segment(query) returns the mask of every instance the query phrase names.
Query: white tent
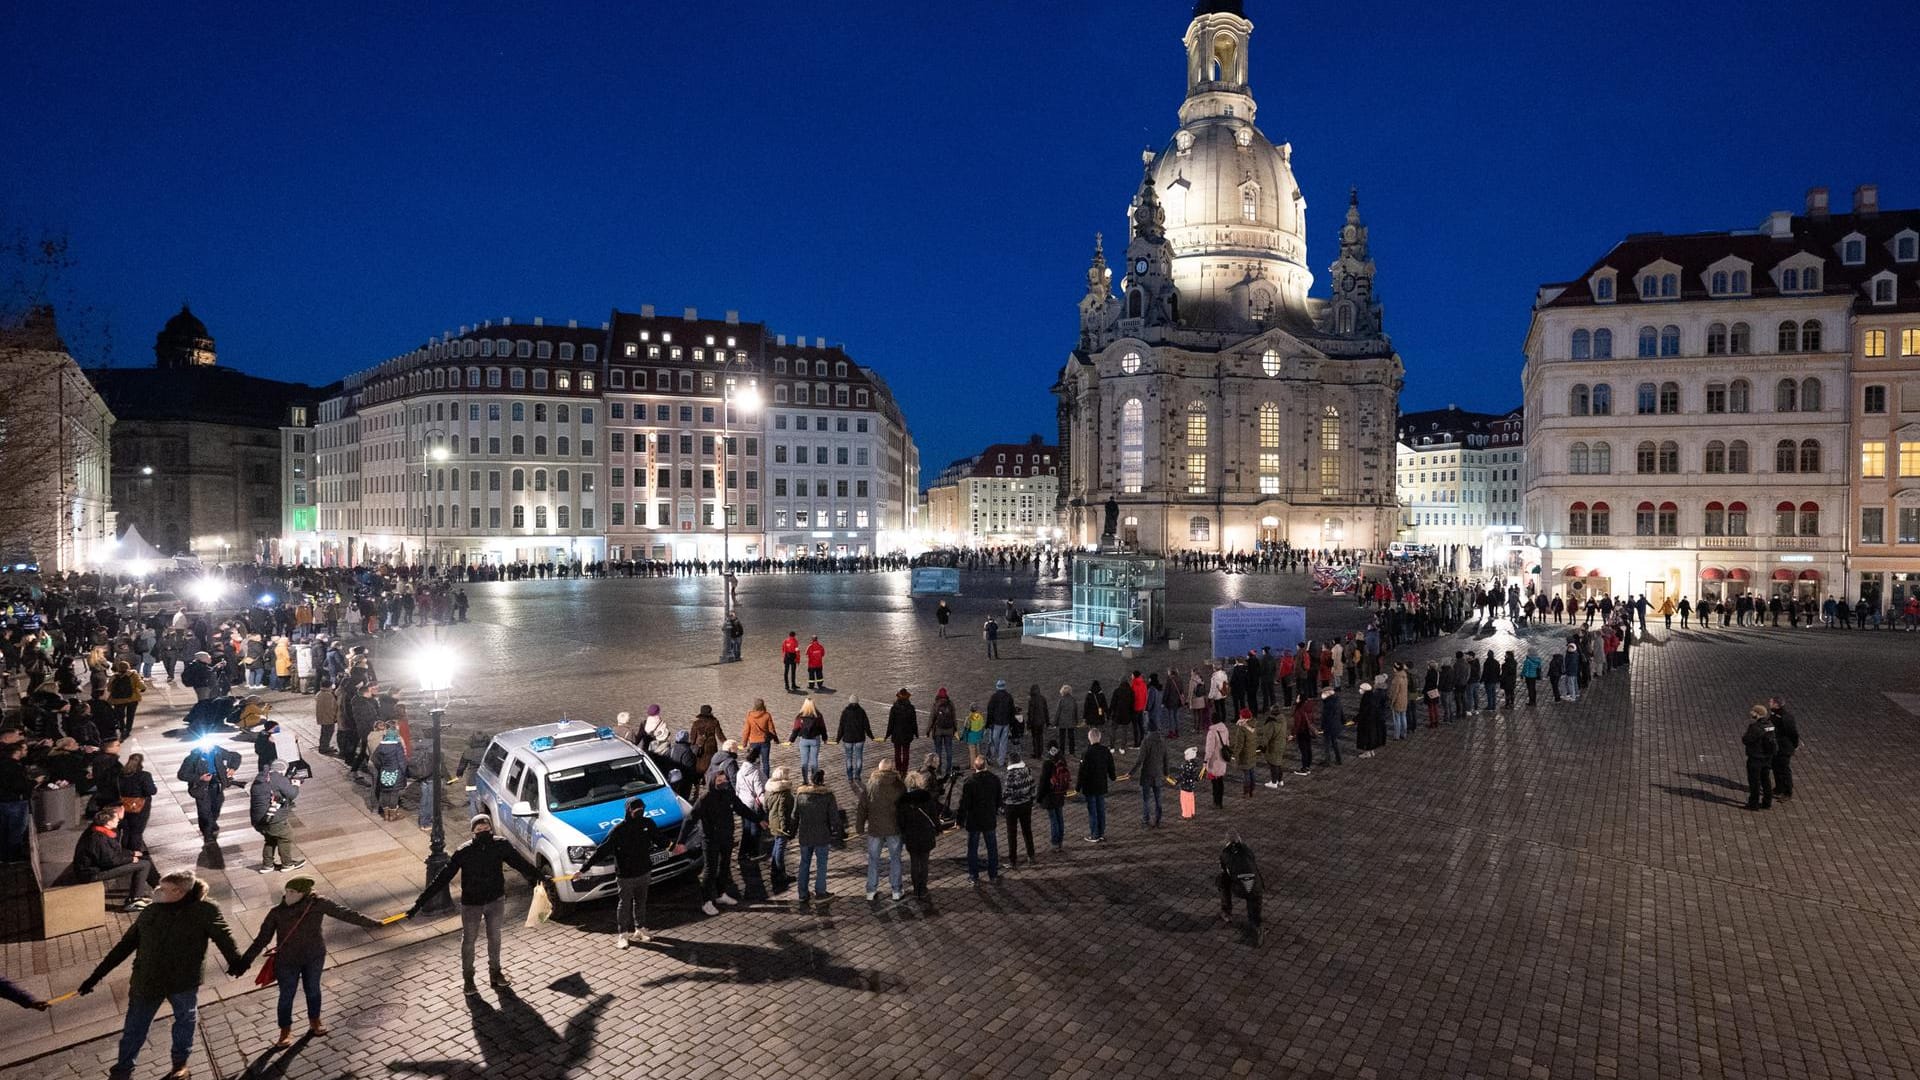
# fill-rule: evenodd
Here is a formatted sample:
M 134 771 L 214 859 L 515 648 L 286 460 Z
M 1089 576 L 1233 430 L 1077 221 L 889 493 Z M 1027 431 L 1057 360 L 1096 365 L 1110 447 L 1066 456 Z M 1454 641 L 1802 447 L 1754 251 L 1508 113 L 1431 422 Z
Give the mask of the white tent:
M 111 556 L 103 562 L 104 567 L 112 572 L 138 575 L 152 572 L 169 562 L 168 558 L 139 534 L 136 526 L 129 526 L 125 533 L 114 543 Z

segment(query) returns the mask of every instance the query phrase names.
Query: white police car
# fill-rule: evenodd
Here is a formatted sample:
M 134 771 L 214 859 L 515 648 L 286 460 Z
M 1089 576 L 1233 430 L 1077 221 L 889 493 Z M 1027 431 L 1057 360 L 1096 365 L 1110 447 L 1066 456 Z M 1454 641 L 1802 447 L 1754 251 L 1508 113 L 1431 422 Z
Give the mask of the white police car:
M 674 855 L 670 847 L 691 807 L 670 789 L 653 760 L 607 728 L 566 721 L 499 732 L 489 745 L 469 796 L 471 812 L 491 814 L 497 832 L 547 875 L 573 875 L 625 814 L 628 801 L 641 797 L 663 841 L 654 852 L 651 880 L 658 881 L 695 869 L 695 859 L 689 854 Z M 559 901 L 567 904 L 612 894 L 616 881 L 611 862 L 597 865 L 592 873 L 556 883 Z

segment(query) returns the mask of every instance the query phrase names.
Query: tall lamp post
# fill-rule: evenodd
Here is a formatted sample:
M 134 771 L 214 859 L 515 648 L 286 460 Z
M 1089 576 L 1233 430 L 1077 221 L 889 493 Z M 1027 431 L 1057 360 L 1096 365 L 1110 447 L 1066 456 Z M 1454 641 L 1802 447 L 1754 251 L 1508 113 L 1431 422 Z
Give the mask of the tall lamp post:
M 444 766 L 442 736 L 445 709 L 450 696 L 455 659 L 451 648 L 437 643 L 423 649 L 415 658 L 420 691 L 430 696 L 432 775 L 428 796 L 432 801 L 430 845 L 425 861 L 426 881 L 431 882 L 450 862 L 445 843 L 443 804 Z M 448 890 L 443 889 L 423 899 L 420 910 L 424 914 L 439 915 L 450 910 L 452 903 Z
M 730 378 L 722 386 L 723 403 L 721 411 L 722 434 L 719 444 L 719 482 L 723 527 L 723 541 L 722 574 L 725 593 L 725 612 L 730 618 L 734 613 L 734 588 L 731 564 L 729 486 L 728 482 L 729 446 L 731 435 L 731 411 L 737 403 L 743 416 L 752 415 L 761 404 L 757 386 L 751 383 L 736 389 Z

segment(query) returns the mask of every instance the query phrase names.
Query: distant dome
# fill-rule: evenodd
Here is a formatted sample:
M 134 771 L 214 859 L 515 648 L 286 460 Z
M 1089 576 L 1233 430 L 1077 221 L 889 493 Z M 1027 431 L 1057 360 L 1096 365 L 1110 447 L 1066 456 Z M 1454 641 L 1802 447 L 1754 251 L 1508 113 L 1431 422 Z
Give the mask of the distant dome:
M 162 332 L 163 336 L 192 339 L 206 339 L 210 337 L 208 330 L 204 323 L 193 314 L 187 305 L 183 304 L 181 310 L 166 323 Z
M 216 363 L 214 343 L 205 324 L 192 313 L 184 302 L 181 310 L 169 320 L 156 338 L 154 348 L 157 366 L 167 368 L 210 366 Z

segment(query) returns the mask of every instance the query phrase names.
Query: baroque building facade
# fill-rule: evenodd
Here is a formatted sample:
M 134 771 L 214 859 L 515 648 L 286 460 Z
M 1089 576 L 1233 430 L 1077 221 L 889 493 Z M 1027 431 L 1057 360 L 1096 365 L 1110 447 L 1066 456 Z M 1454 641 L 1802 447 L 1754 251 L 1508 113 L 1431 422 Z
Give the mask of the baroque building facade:
M 1310 298 L 1304 200 L 1294 179 L 1290 144 L 1273 145 L 1255 124 L 1256 106 L 1249 85 L 1248 47 L 1253 27 L 1236 1 L 1201 0 L 1185 33 L 1187 91 L 1174 137 L 1161 151 L 1144 154 L 1145 171 L 1129 211 L 1130 230 L 1117 290 L 1099 237 L 1080 307 L 1080 338 L 1055 383 L 1060 438 L 1062 523 L 1071 543 L 1099 542 L 1109 499 L 1118 504 L 1117 539 L 1140 549 L 1231 551 L 1287 542 L 1297 547 L 1375 548 L 1393 538 L 1397 521 L 1394 448 L 1402 363 L 1385 331 L 1357 193 L 1350 198 L 1333 264 L 1331 299 Z

